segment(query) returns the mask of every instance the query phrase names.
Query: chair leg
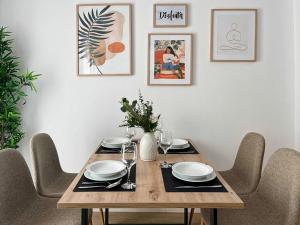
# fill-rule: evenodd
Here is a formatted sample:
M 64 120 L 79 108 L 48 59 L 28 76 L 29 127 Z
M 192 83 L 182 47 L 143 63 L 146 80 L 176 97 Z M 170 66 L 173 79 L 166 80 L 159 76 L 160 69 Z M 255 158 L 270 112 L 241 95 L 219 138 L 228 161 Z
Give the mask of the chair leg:
M 200 225 L 206 225 L 201 215 L 200 216 Z
M 93 209 L 90 209 L 89 212 L 89 223 L 87 224 L 92 225 L 93 225 Z
M 193 216 L 194 214 L 194 210 L 196 209 L 192 208 L 191 209 L 189 220 L 189 225 L 193 224 L 192 223 Z
M 101 220 L 103 225 L 105 224 L 104 217 L 103 209 L 101 208 L 99 208 L 100 214 L 100 218 L 101 216 L 100 220 Z

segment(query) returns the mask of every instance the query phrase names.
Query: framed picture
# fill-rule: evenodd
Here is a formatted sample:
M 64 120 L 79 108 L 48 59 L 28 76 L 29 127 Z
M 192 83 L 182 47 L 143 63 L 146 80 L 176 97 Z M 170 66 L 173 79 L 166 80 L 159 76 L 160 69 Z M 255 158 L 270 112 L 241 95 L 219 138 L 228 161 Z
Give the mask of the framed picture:
M 108 3 L 106 4 L 81 4 L 77 5 L 77 71 L 79 76 L 119 75 L 130 75 L 132 71 L 131 70 L 131 4 L 114 4 Z
M 211 51 L 210 55 L 211 61 L 232 62 L 232 61 L 239 62 L 252 62 L 256 61 L 256 41 L 257 9 L 213 9 L 211 13 Z
M 153 26 L 156 27 L 185 27 L 187 26 L 188 14 L 188 5 L 186 4 L 154 4 L 153 13 Z
M 148 85 L 191 85 L 192 75 L 192 34 L 174 33 L 162 34 L 164 33 L 153 33 L 148 35 L 148 78 Z

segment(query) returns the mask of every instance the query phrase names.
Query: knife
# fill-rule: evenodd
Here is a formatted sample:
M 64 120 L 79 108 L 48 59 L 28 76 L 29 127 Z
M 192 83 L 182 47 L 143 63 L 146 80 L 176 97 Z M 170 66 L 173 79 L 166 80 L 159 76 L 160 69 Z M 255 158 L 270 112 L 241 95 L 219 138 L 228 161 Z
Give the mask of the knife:
M 223 186 L 221 185 L 212 185 L 210 186 L 178 186 L 174 187 L 179 189 L 182 188 L 184 189 L 185 188 L 220 188 Z

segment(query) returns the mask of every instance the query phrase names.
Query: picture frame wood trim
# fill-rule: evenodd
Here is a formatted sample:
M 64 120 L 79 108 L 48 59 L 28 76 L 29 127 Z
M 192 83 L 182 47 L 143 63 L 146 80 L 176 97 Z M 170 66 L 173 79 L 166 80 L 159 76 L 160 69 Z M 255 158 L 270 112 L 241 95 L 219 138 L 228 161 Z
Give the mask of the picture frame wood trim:
M 227 8 L 225 9 L 220 8 L 216 9 L 211 9 L 211 23 L 210 42 L 210 61 L 213 62 L 256 62 L 257 60 L 257 41 L 258 13 L 258 9 L 252 8 Z M 214 45 L 213 41 L 214 37 L 214 21 L 215 23 L 214 15 L 216 11 L 253 11 L 255 14 L 255 20 L 254 25 L 255 23 L 254 46 L 254 58 L 250 60 L 218 60 L 213 58 L 214 56 L 213 54 L 214 48 L 213 44 Z
M 173 3 L 175 4 L 169 3 L 157 3 L 153 4 L 153 27 L 156 28 L 177 28 L 188 27 L 188 3 Z M 185 17 L 184 15 L 185 20 L 185 24 L 183 25 L 157 25 L 156 22 L 156 6 L 184 6 L 185 8 Z
M 77 77 L 93 77 L 98 76 L 102 77 L 103 76 L 107 77 L 124 76 L 131 76 L 133 75 L 132 64 L 132 50 L 133 52 L 132 43 L 132 4 L 130 3 L 106 3 L 108 4 L 102 3 L 95 3 L 91 4 L 76 4 L 76 51 L 77 71 Z M 79 71 L 79 64 L 78 47 L 79 43 L 78 39 L 79 23 L 79 7 L 84 6 L 108 6 L 106 5 L 117 6 L 128 6 L 129 8 L 129 21 L 130 19 L 129 26 L 129 53 L 129 73 L 109 74 L 80 74 Z
M 192 86 L 193 72 L 193 48 L 191 48 L 190 53 L 190 79 L 189 83 L 185 84 L 151 84 L 150 81 L 150 46 L 151 48 L 150 37 L 153 35 L 189 35 L 191 40 L 191 47 L 193 44 L 193 33 L 148 33 L 148 45 L 147 64 L 147 85 L 150 86 Z

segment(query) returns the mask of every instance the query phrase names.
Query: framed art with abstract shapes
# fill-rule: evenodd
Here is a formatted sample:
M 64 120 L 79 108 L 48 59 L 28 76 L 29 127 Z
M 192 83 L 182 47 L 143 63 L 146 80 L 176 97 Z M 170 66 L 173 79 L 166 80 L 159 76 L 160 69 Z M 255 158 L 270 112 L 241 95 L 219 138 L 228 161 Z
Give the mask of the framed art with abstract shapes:
M 129 75 L 132 73 L 131 62 L 131 4 L 109 4 L 81 4 L 77 5 L 77 56 L 77 71 L 79 76 L 124 75 Z
M 184 33 L 153 33 L 148 35 L 148 52 L 148 85 L 191 85 L 192 81 L 192 34 Z
M 252 62 L 256 61 L 256 39 L 257 9 L 213 9 L 211 13 L 211 57 L 210 55 L 211 61 L 228 62 Z

